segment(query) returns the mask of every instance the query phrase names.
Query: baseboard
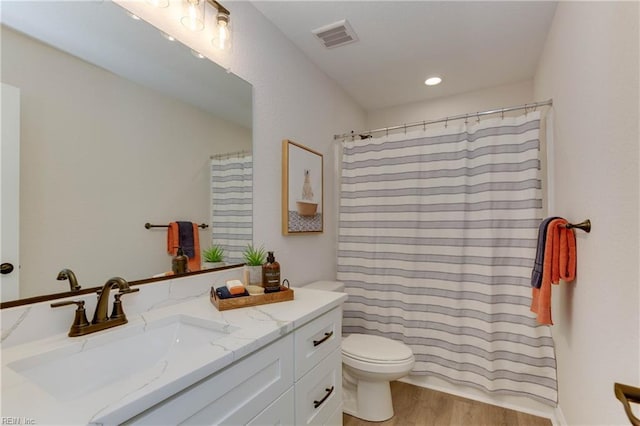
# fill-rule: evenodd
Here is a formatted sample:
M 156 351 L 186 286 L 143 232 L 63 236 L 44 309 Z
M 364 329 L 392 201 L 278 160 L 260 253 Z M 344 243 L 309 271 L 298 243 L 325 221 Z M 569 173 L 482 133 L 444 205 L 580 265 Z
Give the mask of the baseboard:
M 557 406 L 554 412 L 555 419 L 552 419 L 553 425 L 554 426 L 568 426 L 568 424 L 560 407 L 561 406 Z
M 438 378 L 427 376 L 408 376 L 398 381 L 434 390 L 451 394 L 462 397 L 497 406 L 522 412 L 540 417 L 548 418 L 552 422 L 553 426 L 566 426 L 567 424 L 559 407 L 552 407 L 528 398 L 509 395 L 493 395 L 471 387 L 453 384 Z

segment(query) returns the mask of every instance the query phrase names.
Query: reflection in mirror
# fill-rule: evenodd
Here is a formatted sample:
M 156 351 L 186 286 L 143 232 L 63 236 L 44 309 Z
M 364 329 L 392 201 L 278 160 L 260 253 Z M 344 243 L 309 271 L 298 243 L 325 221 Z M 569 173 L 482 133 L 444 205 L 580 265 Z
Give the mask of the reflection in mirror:
M 209 61 L 193 57 L 189 48 L 163 38 L 158 30 L 143 22 L 132 20 L 123 9 L 111 2 L 40 2 L 2 1 L 2 83 L 20 89 L 19 272 L 19 298 L 69 291 L 69 283 L 55 279 L 64 267 L 74 271 L 83 289 L 102 285 L 111 276 L 122 276 L 129 281 L 142 280 L 171 270 L 166 228 L 145 229 L 144 223 L 165 224 L 175 221 L 214 224 L 198 233 L 202 250 L 213 244 L 228 244 L 227 263 L 242 262 L 234 253 L 233 243 L 251 241 L 251 85 Z M 245 151 L 241 198 L 232 192 L 224 179 L 211 180 L 218 159 L 231 159 Z M 239 216 L 220 231 L 214 223 L 228 213 Z M 226 213 L 211 208 L 219 203 L 230 203 Z M 18 208 L 3 203 L 1 209 Z

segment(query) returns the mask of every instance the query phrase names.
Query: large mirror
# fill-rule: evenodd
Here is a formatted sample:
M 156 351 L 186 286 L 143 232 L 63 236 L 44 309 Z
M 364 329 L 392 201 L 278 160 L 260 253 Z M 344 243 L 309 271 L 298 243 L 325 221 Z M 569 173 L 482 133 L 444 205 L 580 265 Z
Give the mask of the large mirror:
M 250 180 L 242 185 L 251 192 L 252 86 L 209 60 L 196 57 L 188 47 L 164 37 L 157 29 L 142 21 L 133 20 L 123 8 L 111 2 L 67 1 L 2 1 L 1 66 L 3 93 L 8 85 L 19 89 L 19 177 L 16 202 L 2 201 L 3 229 L 11 211 L 19 209 L 19 240 L 18 299 L 69 291 L 69 283 L 55 279 L 63 268 L 73 269 L 82 288 L 100 286 L 111 276 L 121 276 L 130 281 L 147 279 L 171 270 L 171 257 L 167 252 L 167 228 L 145 228 L 145 224 L 165 225 L 178 220 L 210 225 L 213 216 L 224 214 L 211 208 L 222 201 L 212 199 L 216 184 L 230 186 L 226 178 L 212 177 L 212 163 L 247 156 Z M 232 225 L 222 233 L 232 241 L 234 232 L 242 233 L 245 239 L 251 240 L 251 194 L 242 226 Z M 218 242 L 212 235 L 212 225 L 197 232 L 202 250 Z M 227 257 L 227 262 L 240 263 L 237 254 Z M 9 149 L 3 133 L 3 156 Z M 229 214 L 238 214 L 238 206 L 232 206 Z M 10 294 L 3 282 L 0 294 Z M 9 255 L 3 242 L 3 258 Z M 223 201 L 227 190 L 219 190 Z M 230 195 L 228 203 L 239 203 Z

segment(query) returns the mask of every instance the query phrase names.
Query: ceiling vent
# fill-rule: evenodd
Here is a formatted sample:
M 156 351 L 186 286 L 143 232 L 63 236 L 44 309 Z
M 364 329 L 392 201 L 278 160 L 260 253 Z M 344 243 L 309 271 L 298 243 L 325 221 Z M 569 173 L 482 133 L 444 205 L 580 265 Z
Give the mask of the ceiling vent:
M 311 31 L 322 43 L 327 48 L 333 48 L 357 41 L 358 38 L 347 20 L 342 20 Z

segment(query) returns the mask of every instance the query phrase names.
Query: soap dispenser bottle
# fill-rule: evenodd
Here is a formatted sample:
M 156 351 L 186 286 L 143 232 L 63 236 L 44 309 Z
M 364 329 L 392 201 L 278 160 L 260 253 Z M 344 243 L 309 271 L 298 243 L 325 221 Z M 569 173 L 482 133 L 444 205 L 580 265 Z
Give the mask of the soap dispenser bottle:
M 267 262 L 262 267 L 263 282 L 263 286 L 266 291 L 279 291 L 280 287 L 280 267 L 279 263 L 275 259 L 274 252 L 269 250 L 267 258 Z
M 174 274 L 182 274 L 187 272 L 188 258 L 184 253 L 182 247 L 178 247 L 176 256 L 173 257 L 172 262 L 172 270 Z

